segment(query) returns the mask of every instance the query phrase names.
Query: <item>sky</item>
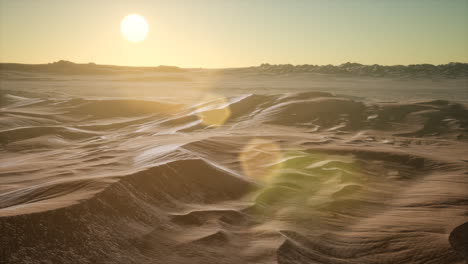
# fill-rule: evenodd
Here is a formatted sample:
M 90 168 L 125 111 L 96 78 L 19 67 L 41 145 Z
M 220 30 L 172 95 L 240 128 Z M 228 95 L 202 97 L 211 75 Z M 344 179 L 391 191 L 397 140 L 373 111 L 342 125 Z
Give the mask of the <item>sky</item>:
M 468 1 L 462 0 L 272 0 L 137 0 L 130 1 L 114 0 L 86 0 L 74 1 L 52 0 L 0 0 L 0 62 L 30 63 L 34 64 L 47 63 L 64 59 L 79 63 L 88 63 L 139 66 L 173 65 L 183 67 L 217 68 L 255 66 L 262 63 L 281 64 L 338 64 L 349 62 L 386 65 L 431 63 L 468 62 Z M 149 23 L 149 34 L 144 41 L 137 43 L 128 42 L 120 33 L 120 23 L 125 16 L 134 13 L 142 15 Z

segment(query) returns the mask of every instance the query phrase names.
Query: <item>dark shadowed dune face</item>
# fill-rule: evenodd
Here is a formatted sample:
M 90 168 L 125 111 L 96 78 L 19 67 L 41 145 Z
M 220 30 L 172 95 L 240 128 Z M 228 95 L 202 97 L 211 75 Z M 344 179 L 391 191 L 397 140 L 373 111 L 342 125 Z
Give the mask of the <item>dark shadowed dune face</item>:
M 227 91 L 226 82 L 242 87 L 242 77 L 235 81 L 230 76 L 217 79 L 209 92 L 193 83 L 192 90 L 162 92 L 159 82 L 151 93 L 153 79 L 135 82 L 119 81 L 123 88 L 108 80 L 94 80 L 97 96 L 92 96 L 91 84 L 70 80 L 67 87 L 57 85 L 58 81 L 36 82 L 9 80 L 2 84 L 0 107 L 0 263 L 272 263 L 289 264 L 322 263 L 355 264 L 378 263 L 462 263 L 467 259 L 468 183 L 468 114 L 466 92 L 450 80 L 447 87 L 460 94 L 457 101 L 441 95 L 417 101 L 418 95 L 405 101 L 392 96 L 392 90 L 375 100 L 361 99 L 367 95 L 357 92 L 344 96 L 304 89 L 300 84 L 290 91 L 277 86 L 270 90 L 256 87 L 246 94 L 244 89 Z M 186 73 L 176 81 L 181 87 L 194 78 L 195 73 Z M 280 68 L 263 66 L 262 71 L 276 71 Z M 135 85 L 135 97 L 128 89 L 129 84 Z M 170 87 L 175 83 L 172 79 L 163 85 Z M 183 74 L 173 69 L 169 74 Z

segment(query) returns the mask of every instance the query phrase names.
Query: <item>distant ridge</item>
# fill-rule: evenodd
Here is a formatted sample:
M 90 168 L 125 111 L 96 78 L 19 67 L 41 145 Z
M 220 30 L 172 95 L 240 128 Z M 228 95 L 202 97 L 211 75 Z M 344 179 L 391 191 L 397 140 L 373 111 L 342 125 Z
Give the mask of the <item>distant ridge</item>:
M 64 60 L 61 60 L 56 62 L 45 64 L 30 64 L 8 63 L 0 63 L 0 70 L 5 71 L 14 71 L 37 72 L 45 72 L 67 74 L 115 74 L 128 73 L 151 72 L 179 72 L 184 70 L 178 67 L 172 66 L 143 67 L 122 66 L 108 65 L 99 65 L 94 63 L 80 64 Z
M 468 77 L 468 63 L 460 63 L 454 62 L 439 65 L 425 64 L 401 65 L 384 66 L 376 64 L 372 65 L 366 65 L 348 62 L 340 65 L 316 65 L 306 64 L 302 65 L 282 64 L 271 64 L 265 63 L 258 66 L 240 68 L 220 69 L 221 71 L 252 72 L 259 74 L 272 75 L 276 75 L 296 73 L 311 73 L 356 76 L 389 77 L 419 77 L 428 78 L 432 77 L 453 78 Z M 173 66 L 142 67 L 107 65 L 99 65 L 94 63 L 80 64 L 64 60 L 61 60 L 56 62 L 45 64 L 0 63 L 0 71 L 46 72 L 64 74 L 114 74 L 131 73 L 154 72 L 183 72 L 189 70 Z
M 257 71 L 261 73 L 270 74 L 304 73 L 308 72 L 326 74 L 334 74 L 364 76 L 387 77 L 432 77 L 445 77 L 449 78 L 468 77 L 468 63 L 459 63 L 453 62 L 446 64 L 437 65 L 427 64 L 402 65 L 384 66 L 376 64 L 372 65 L 364 65 L 362 64 L 348 62 L 337 66 L 331 65 L 322 65 L 324 66 L 306 64 L 302 65 L 281 64 L 275 65 L 268 64 L 266 63 L 256 67 L 250 67 L 249 69 Z

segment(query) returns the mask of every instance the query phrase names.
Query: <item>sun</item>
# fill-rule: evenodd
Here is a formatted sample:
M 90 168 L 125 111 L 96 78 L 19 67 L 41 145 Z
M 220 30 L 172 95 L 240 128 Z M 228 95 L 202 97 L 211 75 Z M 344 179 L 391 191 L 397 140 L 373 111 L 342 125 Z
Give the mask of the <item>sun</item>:
M 146 37 L 148 33 L 149 29 L 148 24 L 144 18 L 143 16 L 136 14 L 131 14 L 126 16 L 122 19 L 121 26 L 121 32 L 124 38 L 131 42 L 139 42 L 143 41 Z

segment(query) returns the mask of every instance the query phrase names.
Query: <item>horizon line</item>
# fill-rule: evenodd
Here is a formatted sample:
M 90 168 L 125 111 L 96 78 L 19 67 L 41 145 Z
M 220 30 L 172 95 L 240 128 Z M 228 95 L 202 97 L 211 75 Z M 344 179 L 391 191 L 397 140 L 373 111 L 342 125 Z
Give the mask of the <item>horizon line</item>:
M 365 66 L 374 66 L 374 65 L 391 67 L 392 66 L 405 66 L 405 67 L 413 65 L 431 65 L 436 66 L 452 64 L 468 64 L 468 62 L 455 61 L 451 61 L 444 63 L 437 64 L 429 63 L 398 64 L 380 64 L 376 63 L 372 64 L 364 64 L 362 63 L 349 61 L 338 64 L 313 64 L 309 63 L 303 64 L 281 63 L 273 63 L 265 62 L 255 65 L 246 66 L 216 67 L 184 67 L 173 65 L 166 65 L 164 64 L 149 66 L 124 65 L 118 64 L 103 64 L 92 62 L 76 62 L 62 59 L 62 60 L 44 63 L 32 63 L 10 62 L 6 62 L 0 61 L 0 64 L 6 64 L 29 65 L 37 65 L 35 66 L 45 65 L 56 64 L 61 62 L 70 63 L 78 65 L 85 65 L 108 66 L 126 67 L 141 68 L 168 67 L 175 67 L 183 69 L 228 69 L 245 68 L 258 67 L 264 65 L 269 65 L 276 66 L 283 65 L 302 66 L 304 65 L 321 67 L 326 66 L 339 66 L 347 64 L 359 64 Z

